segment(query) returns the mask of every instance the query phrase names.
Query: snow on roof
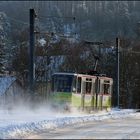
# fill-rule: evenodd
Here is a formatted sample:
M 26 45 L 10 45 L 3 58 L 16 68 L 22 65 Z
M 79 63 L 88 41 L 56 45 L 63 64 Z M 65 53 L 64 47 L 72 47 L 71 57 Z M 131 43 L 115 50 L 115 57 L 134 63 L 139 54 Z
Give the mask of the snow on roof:
M 90 77 L 95 78 L 97 76 L 93 75 L 83 74 L 74 73 L 62 72 L 57 72 L 52 75 L 72 75 L 77 76 Z M 107 78 L 108 78 L 108 77 L 104 77 Z M 110 79 L 111 78 L 109 78 L 109 79 Z
M 10 86 L 16 79 L 15 77 L 7 76 L 3 77 L 0 77 L 0 95 L 6 94 L 5 93 L 6 91 Z
M 63 72 L 57 72 L 52 75 L 75 75 L 77 73 L 73 73 Z

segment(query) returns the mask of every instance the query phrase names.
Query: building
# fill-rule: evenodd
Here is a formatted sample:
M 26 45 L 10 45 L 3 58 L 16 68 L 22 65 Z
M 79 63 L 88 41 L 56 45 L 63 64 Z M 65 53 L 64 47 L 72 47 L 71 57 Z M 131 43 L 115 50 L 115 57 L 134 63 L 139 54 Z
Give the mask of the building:
M 23 95 L 24 97 L 24 91 L 19 81 L 13 76 L 0 76 L 0 107 L 7 106 L 5 107 L 9 107 L 13 105 L 20 100 Z

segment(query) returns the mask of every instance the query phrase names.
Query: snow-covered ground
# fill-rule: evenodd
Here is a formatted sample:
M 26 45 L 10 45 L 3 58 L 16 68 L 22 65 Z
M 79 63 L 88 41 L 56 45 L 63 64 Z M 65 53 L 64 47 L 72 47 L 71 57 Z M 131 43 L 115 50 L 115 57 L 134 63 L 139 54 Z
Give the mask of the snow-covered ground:
M 0 110 L 0 138 L 23 138 L 29 136 L 29 135 L 44 131 L 44 130 L 48 130 L 60 127 L 63 127 L 67 125 L 74 125 L 78 123 L 82 123 L 90 121 L 100 121 L 106 119 L 110 119 L 110 118 L 114 119 L 127 117 L 131 115 L 136 115 L 135 110 L 127 109 L 123 110 L 119 109 L 112 109 L 111 111 L 107 112 L 102 111 L 95 114 L 91 114 L 77 113 L 76 112 L 70 113 L 55 113 L 51 111 L 51 109 L 41 108 L 37 110 L 32 111 L 28 109 L 24 108 L 20 108 L 20 109 L 8 111 L 9 110 Z

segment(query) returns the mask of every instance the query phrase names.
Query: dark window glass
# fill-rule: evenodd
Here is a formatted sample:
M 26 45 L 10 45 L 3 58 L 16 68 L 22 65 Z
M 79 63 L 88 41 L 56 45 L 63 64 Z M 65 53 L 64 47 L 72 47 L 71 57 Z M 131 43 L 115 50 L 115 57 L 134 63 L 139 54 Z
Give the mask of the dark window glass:
M 72 86 L 72 92 L 76 93 L 76 76 L 74 76 Z
M 53 78 L 54 79 L 53 82 L 53 91 L 56 92 L 71 92 L 72 83 L 73 79 L 73 76 L 69 75 L 54 75 Z
M 86 92 L 87 94 L 91 93 L 91 91 L 92 83 L 90 82 L 86 82 Z
M 104 84 L 104 94 L 109 94 L 110 92 L 110 85 L 108 84 Z
M 81 93 L 81 77 L 78 77 L 77 82 L 77 93 Z

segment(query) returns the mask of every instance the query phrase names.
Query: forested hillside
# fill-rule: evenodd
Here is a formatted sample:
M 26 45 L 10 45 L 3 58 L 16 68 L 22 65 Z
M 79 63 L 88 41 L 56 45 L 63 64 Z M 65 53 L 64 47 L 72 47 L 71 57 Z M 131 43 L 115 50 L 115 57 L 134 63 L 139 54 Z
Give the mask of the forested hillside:
M 40 25 L 45 27 L 45 29 L 50 31 L 54 30 L 58 32 L 64 32 L 66 26 L 72 32 L 80 33 L 80 37 L 94 40 L 107 39 L 111 39 L 119 35 L 127 37 L 135 37 L 136 35 L 136 26 L 140 19 L 139 15 L 140 11 L 140 2 L 138 1 L 113 1 L 115 2 L 109 1 L 54 1 L 22 1 L 17 2 L 11 1 L 7 1 L 5 2 L 1 2 L 0 9 L 6 13 L 9 18 L 14 18 L 23 21 L 28 22 L 28 15 L 29 11 L 28 9 L 32 7 L 36 9 L 38 16 L 39 14 Z M 19 28 L 20 28 L 22 23 L 15 22 L 11 20 L 9 20 L 13 23 L 13 27 L 17 28 L 16 23 L 17 23 Z M 72 18 L 63 18 L 66 17 L 75 17 L 75 21 L 74 22 Z M 56 17 L 63 17 L 61 18 L 54 18 Z M 75 26 L 72 24 L 75 23 Z

